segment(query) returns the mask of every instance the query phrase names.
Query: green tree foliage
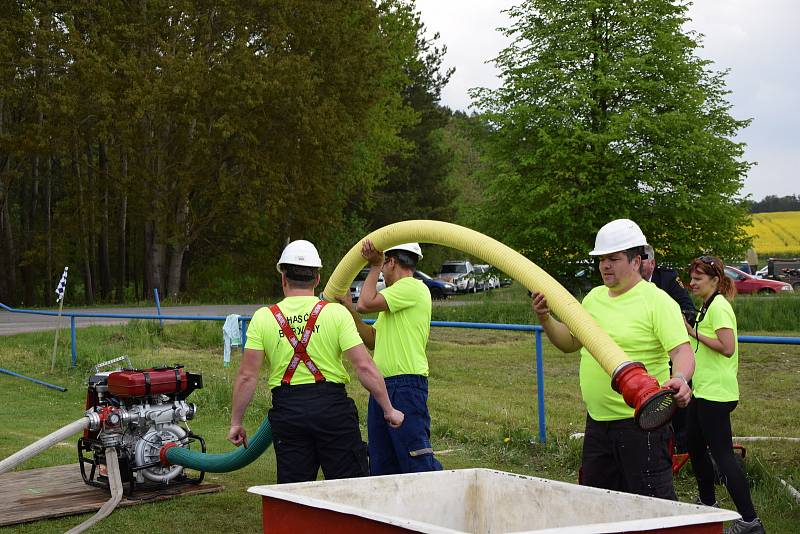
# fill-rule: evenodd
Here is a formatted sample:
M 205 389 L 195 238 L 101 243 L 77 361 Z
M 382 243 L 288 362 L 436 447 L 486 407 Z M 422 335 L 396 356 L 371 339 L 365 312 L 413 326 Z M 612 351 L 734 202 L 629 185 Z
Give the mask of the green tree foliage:
M 502 74 L 502 87 L 496 90 L 477 90 L 473 95 L 488 129 L 490 153 L 497 169 L 483 207 L 483 228 L 513 246 L 518 247 L 544 267 L 559 268 L 565 260 L 585 258 L 591 248 L 596 230 L 611 219 L 626 217 L 637 220 L 663 260 L 682 264 L 703 250 L 712 250 L 726 257 L 741 257 L 749 242 L 741 227 L 749 222 L 745 202 L 739 198 L 744 176 L 751 164 L 742 160 L 743 145 L 734 141 L 735 134 L 750 121 L 731 118 L 723 74 L 712 70 L 709 62 L 697 57 L 699 37 L 685 30 L 686 5 L 670 0 L 587 0 L 564 2 L 557 0 L 529 0 L 510 10 L 513 23 L 505 32 L 513 41 L 495 60 Z
M 493 162 L 487 155 L 486 142 L 488 129 L 478 116 L 467 116 L 464 112 L 456 111 L 449 114 L 447 123 L 438 136 L 440 152 L 448 156 L 447 174 L 443 185 L 447 192 L 449 217 L 445 220 L 471 228 L 482 228 L 484 204 L 486 198 L 486 185 L 496 173 Z M 439 270 L 444 261 L 454 259 L 469 259 L 474 263 L 484 263 L 484 261 L 469 257 L 460 251 L 441 246 L 426 246 L 425 256 L 420 265 L 420 269 L 431 275 Z
M 444 130 L 442 138 L 443 150 L 451 156 L 450 171 L 447 178 L 449 187 L 453 193 L 453 222 L 468 227 L 480 227 L 483 222 L 483 212 L 486 199 L 486 186 L 498 172 L 495 162 L 488 156 L 489 152 L 488 140 L 490 131 L 482 117 L 475 115 L 469 116 L 462 112 L 454 112 Z
M 0 282 L 0 302 L 48 305 L 63 264 L 71 265 L 70 302 L 151 297 L 153 287 L 172 296 L 185 290 L 211 297 L 221 277 L 236 280 L 220 290 L 247 291 L 246 299 L 275 293 L 274 261 L 286 240 L 302 238 L 315 240 L 330 264 L 367 229 L 370 193 L 391 181 L 389 161 L 401 153 L 405 166 L 414 166 L 428 154 L 406 133 L 426 121 L 419 118 L 433 108 L 446 77 L 438 76 L 439 52 L 420 36 L 421 26 L 412 2 L 356 0 L 321 2 L 307 0 L 95 2 L 84 0 L 62 3 L 18 0 L 0 11 L 0 267 L 5 274 Z
M 442 61 L 447 48 L 434 46 L 439 34 L 428 39 L 425 35 L 425 27 L 412 3 L 395 2 L 389 5 L 387 21 L 391 21 L 391 31 L 406 36 L 405 42 L 393 38 L 394 42 L 403 42 L 406 49 L 396 56 L 402 61 L 401 67 L 405 77 L 402 93 L 403 103 L 414 112 L 413 122 L 402 127 L 398 135 L 404 143 L 403 150 L 391 155 L 386 159 L 387 175 L 375 190 L 366 217 L 373 228 L 403 220 L 422 218 L 449 219 L 452 214 L 451 203 L 452 192 L 447 181 L 451 156 L 444 149 L 442 142 L 443 129 L 448 120 L 449 110 L 439 104 L 441 92 L 454 70 L 442 71 Z

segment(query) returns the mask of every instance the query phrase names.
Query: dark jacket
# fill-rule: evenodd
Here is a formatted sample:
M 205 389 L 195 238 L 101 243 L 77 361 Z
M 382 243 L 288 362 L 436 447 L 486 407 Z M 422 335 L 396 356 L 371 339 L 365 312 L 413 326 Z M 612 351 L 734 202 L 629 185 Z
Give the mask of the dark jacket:
M 678 303 L 682 312 L 690 324 L 693 324 L 697 311 L 689 294 L 678 278 L 677 273 L 673 269 L 657 267 L 653 271 L 651 282 L 655 283 L 658 287 L 668 293 L 672 299 Z

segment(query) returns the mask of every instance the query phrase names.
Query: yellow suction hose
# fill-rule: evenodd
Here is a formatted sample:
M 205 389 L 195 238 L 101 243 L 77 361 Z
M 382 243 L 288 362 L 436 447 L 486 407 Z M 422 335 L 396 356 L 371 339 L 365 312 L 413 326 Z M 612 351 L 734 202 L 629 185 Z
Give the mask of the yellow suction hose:
M 420 242 L 441 245 L 460 250 L 490 263 L 532 291 L 544 294 L 552 310 L 612 378 L 614 389 L 621 392 L 627 403 L 636 409 L 636 419 L 642 428 L 651 429 L 667 423 L 674 412 L 675 407 L 664 391 L 659 392 L 658 381 L 645 373 L 642 365 L 631 361 L 623 351 L 565 288 L 541 268 L 513 249 L 481 233 L 455 224 L 432 220 L 409 220 L 388 225 L 372 232 L 364 238 L 372 241 L 380 251 L 406 242 Z M 367 264 L 361 254 L 361 240 L 350 249 L 335 268 L 323 291 L 323 298 L 331 301 L 335 295 L 345 295 L 356 274 Z M 654 416 L 651 410 L 658 410 L 658 415 Z M 640 420 L 640 415 L 648 416 Z
M 452 223 L 430 220 L 411 220 L 392 224 L 371 232 L 364 238 L 372 241 L 378 250 L 382 250 L 407 242 L 421 242 L 441 245 L 460 250 L 490 263 L 532 291 L 543 293 L 550 307 L 560 319 L 591 353 L 610 376 L 621 365 L 629 361 L 628 357 L 564 287 L 547 273 L 527 258 L 504 244 L 476 231 Z M 361 254 L 361 241 L 358 241 L 340 261 L 326 284 L 323 294 L 328 300 L 347 292 L 353 279 L 366 263 Z

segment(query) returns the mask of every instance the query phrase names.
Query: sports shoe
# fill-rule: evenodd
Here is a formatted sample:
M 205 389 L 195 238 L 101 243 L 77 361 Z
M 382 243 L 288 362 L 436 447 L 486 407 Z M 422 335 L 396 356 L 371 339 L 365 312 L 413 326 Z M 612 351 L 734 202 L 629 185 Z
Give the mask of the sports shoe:
M 725 530 L 725 534 L 764 534 L 765 530 L 761 521 L 757 516 L 752 522 L 746 522 L 741 519 L 734 520 L 730 527 Z

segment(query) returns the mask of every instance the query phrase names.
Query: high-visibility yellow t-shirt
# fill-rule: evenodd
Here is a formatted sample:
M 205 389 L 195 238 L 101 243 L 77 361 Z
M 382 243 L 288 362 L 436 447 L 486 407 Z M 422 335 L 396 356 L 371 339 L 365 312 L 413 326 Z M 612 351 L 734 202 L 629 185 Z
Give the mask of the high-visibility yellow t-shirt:
M 402 278 L 380 292 L 388 304 L 389 310 L 380 312 L 374 326 L 376 331 L 374 355 L 374 361 L 384 377 L 408 374 L 427 376 L 429 371 L 426 348 L 429 336 L 432 306 L 430 292 L 422 281 L 409 276 Z
M 314 326 L 314 330 L 310 338 L 307 352 L 328 382 L 349 384 L 349 375 L 342 364 L 342 353 L 362 343 L 354 322 L 349 312 L 339 303 L 328 303 L 322 310 Z M 245 349 L 263 350 L 269 365 L 269 377 L 268 384 L 270 388 L 279 386 L 282 378 L 294 354 L 293 347 L 285 336 L 269 307 L 261 307 L 253 316 L 248 326 Z M 301 337 L 313 307 L 320 300 L 314 296 L 294 296 L 283 299 L 278 305 L 298 339 Z M 299 363 L 291 381 L 292 385 L 312 383 L 316 380 L 304 363 Z
M 689 340 L 679 305 L 665 292 L 650 282 L 641 281 L 622 295 L 611 297 L 606 286 L 595 287 L 584 299 L 582 305 L 628 356 L 630 360 L 643 363 L 648 372 L 662 384 L 669 378 L 669 351 Z M 626 404 L 621 394 L 614 391 L 611 385 L 611 377 L 584 347 L 581 351 L 580 374 L 580 384 L 583 398 L 590 416 L 597 421 L 608 421 L 632 418 L 635 411 Z
M 693 393 L 695 397 L 713 401 L 724 402 L 739 400 L 739 390 L 737 378 L 738 370 L 738 342 L 737 321 L 731 305 L 722 295 L 717 295 L 713 300 L 698 327 L 700 334 L 712 338 L 717 338 L 716 330 L 727 328 L 733 331 L 735 343 L 735 349 L 732 357 L 727 357 L 719 353 L 702 343 L 698 345 L 695 356 L 696 360 L 696 366 L 693 378 Z

